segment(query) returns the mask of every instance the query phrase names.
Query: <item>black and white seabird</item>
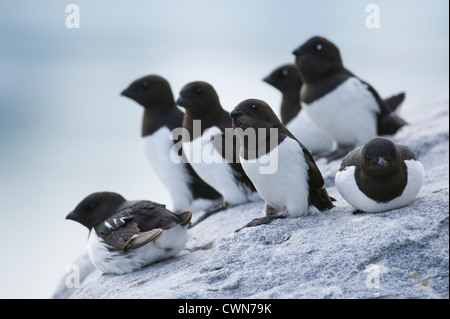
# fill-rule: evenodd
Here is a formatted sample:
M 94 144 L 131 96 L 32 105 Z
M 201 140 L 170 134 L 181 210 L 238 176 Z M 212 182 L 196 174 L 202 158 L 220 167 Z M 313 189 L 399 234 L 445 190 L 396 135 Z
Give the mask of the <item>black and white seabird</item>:
M 360 79 L 344 67 L 339 50 L 336 45 L 323 37 L 315 36 L 308 40 L 292 53 L 296 56 L 295 63 L 303 83 L 300 94 L 302 107 L 306 110 L 313 121 L 332 139 L 336 142 L 335 148 L 339 146 L 353 147 L 362 145 L 375 136 L 384 135 L 392 135 L 407 123 L 396 114 L 391 107 L 382 100 L 374 88 L 366 82 Z
M 282 100 L 280 109 L 281 121 L 291 132 L 298 139 L 306 146 L 311 153 L 316 154 L 331 151 L 333 145 L 332 141 L 311 119 L 306 111 L 302 111 L 300 99 L 300 90 L 302 85 L 302 81 L 294 64 L 285 64 L 276 69 L 263 79 L 267 83 L 278 89 L 282 94 Z M 405 98 L 405 93 L 401 92 L 384 100 L 385 104 L 391 109 L 395 111 Z
M 311 153 L 315 154 L 332 150 L 333 143 L 331 139 L 326 136 L 323 132 L 310 118 L 307 112 L 301 110 L 300 96 L 299 94 L 302 82 L 294 64 L 285 64 L 276 69 L 263 79 L 267 83 L 279 90 L 282 94 L 282 100 L 280 109 L 281 121 L 287 127 L 291 133 L 305 145 Z
M 174 211 L 179 212 L 189 209 L 194 212 L 216 206 L 222 196 L 202 180 L 182 157 L 182 153 L 173 146 L 180 141 L 171 136 L 174 129 L 181 128 L 184 114 L 176 105 L 170 85 L 166 79 L 157 75 L 149 75 L 138 79 L 131 83 L 121 94 L 132 99 L 144 107 L 144 112 L 142 128 L 142 134 L 145 144 L 145 153 L 154 171 L 168 191 L 171 197 Z
M 66 219 L 75 220 L 89 229 L 88 248 L 88 254 L 93 264 L 103 273 L 114 274 L 120 274 L 132 272 L 150 264 L 177 255 L 185 246 L 188 239 L 187 230 L 192 214 L 189 210 L 176 214 L 166 209 L 165 206 L 151 201 L 128 201 L 119 194 L 111 192 L 97 192 L 88 196 L 80 202 L 72 212 L 67 215 Z
M 222 195 L 225 207 L 238 205 L 250 201 L 260 199 L 252 183 L 243 170 L 237 154 L 239 152 L 238 141 L 233 132 L 229 115 L 221 106 L 218 95 L 211 84 L 201 81 L 187 83 L 181 90 L 176 103 L 187 110 L 182 124 L 188 135 L 183 138 L 183 149 L 189 162 L 200 177 Z
M 298 217 L 330 209 L 334 206 L 331 198 L 324 186 L 324 181 L 321 173 L 308 149 L 282 124 L 268 104 L 261 100 L 255 99 L 248 99 L 238 104 L 230 114 L 233 120 L 233 127 L 241 142 L 240 157 L 242 166 L 266 204 L 265 209 L 266 215 L 281 215 L 285 217 Z M 254 139 L 250 137 L 253 133 L 257 135 Z
M 340 167 L 335 176 L 335 182 L 337 189 L 343 198 L 359 212 L 379 212 L 394 209 L 407 205 L 415 199 L 422 187 L 424 176 L 424 168 L 412 150 L 405 146 L 397 145 L 389 139 L 381 137 L 377 137 L 372 139 L 363 146 L 357 148 L 348 154 L 343 160 Z

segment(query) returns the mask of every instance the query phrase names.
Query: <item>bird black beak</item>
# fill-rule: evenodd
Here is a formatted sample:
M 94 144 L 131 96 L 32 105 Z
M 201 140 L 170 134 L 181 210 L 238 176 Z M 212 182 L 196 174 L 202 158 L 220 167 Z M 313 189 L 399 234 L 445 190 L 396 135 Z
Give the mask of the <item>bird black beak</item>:
M 177 100 L 176 103 L 177 105 L 184 106 L 189 99 L 186 97 L 184 97 L 180 95 Z
M 125 96 L 131 98 L 132 93 L 130 89 L 128 88 L 127 88 L 121 92 L 121 96 Z
M 388 162 L 389 161 L 384 158 L 384 157 L 381 156 L 377 158 L 377 163 L 376 161 L 377 166 L 382 167 L 380 168 L 385 168 L 387 166 Z
M 271 84 L 275 81 L 274 80 L 270 75 L 268 77 L 267 75 L 264 79 L 263 77 L 263 81 L 269 84 Z
M 78 214 L 74 211 L 71 212 L 67 215 L 65 219 L 68 220 L 72 220 L 76 221 L 78 218 Z
M 300 48 L 298 48 L 291 53 L 298 57 L 299 56 L 301 56 L 305 54 L 306 52 Z
M 234 108 L 232 112 L 231 110 L 230 117 L 234 119 L 239 117 L 245 114 L 243 113 L 245 112 L 240 111 L 240 110 L 235 108 L 235 110 Z

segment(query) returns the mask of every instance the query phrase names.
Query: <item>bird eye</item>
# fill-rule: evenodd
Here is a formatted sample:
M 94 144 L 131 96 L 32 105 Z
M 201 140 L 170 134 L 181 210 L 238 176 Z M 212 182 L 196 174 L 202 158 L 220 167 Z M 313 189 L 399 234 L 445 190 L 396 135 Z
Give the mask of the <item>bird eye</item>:
M 320 43 L 316 45 L 316 50 L 318 51 L 322 50 L 323 47 L 322 44 L 321 45 Z
M 258 109 L 258 105 L 254 104 L 251 106 L 252 110 L 257 110 Z
M 288 72 L 288 70 L 287 69 L 283 69 L 281 72 L 281 74 L 283 77 L 287 76 Z
M 369 159 L 371 158 L 369 154 L 366 154 L 365 157 L 367 160 L 371 160 Z
M 143 83 L 142 81 L 142 85 L 144 88 L 148 87 L 148 83 L 149 82 L 145 81 Z
M 202 91 L 202 89 L 200 88 L 196 88 L 195 92 L 198 94 L 200 94 Z
M 87 210 L 93 210 L 95 208 L 95 204 L 94 203 L 90 203 L 87 207 Z

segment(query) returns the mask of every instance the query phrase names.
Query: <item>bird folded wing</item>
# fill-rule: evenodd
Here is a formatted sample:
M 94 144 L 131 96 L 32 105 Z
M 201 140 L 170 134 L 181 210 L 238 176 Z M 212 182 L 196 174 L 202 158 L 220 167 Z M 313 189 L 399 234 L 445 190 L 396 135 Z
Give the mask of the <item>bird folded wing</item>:
M 191 220 L 192 216 L 192 212 L 190 210 L 186 210 L 186 211 L 179 213 L 175 213 L 179 220 L 181 225 L 185 225 L 189 223 Z
M 143 246 L 152 241 L 161 235 L 164 231 L 163 229 L 159 228 L 155 229 L 153 229 L 149 231 L 140 233 L 130 239 L 125 248 L 128 250 L 131 249 L 135 249 Z
M 96 226 L 96 227 L 97 232 L 100 232 L 104 234 L 108 234 L 112 231 L 117 230 L 124 226 L 127 222 L 129 220 L 133 219 L 133 214 L 132 209 L 128 208 L 123 210 L 122 210 L 112 216 L 106 220 L 102 223 Z
M 140 230 L 136 222 L 132 221 L 126 223 L 120 227 L 111 231 L 109 229 L 107 233 L 96 230 L 99 237 L 102 238 L 105 243 L 109 246 L 111 250 L 115 250 L 122 251 L 128 246 L 129 242 L 139 234 Z
M 384 99 L 385 104 L 393 111 L 396 111 L 399 105 L 404 101 L 406 94 L 405 92 L 401 92 L 401 93 L 392 96 L 388 98 Z

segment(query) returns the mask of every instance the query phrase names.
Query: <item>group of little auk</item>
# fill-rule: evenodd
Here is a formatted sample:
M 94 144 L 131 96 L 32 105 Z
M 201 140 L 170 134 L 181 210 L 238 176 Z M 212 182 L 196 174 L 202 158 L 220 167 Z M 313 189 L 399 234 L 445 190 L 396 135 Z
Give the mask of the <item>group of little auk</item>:
M 314 36 L 293 51 L 296 63 L 280 66 L 263 80 L 282 92 L 281 121 L 267 103 L 258 99 L 248 99 L 241 102 L 229 113 L 222 108 L 218 94 L 210 83 L 199 81 L 188 83 L 182 88 L 176 101 L 167 80 L 157 75 L 150 75 L 135 80 L 120 94 L 132 99 L 144 107 L 142 133 L 149 162 L 173 200 L 173 213 L 162 204 L 146 200 L 129 201 L 117 193 L 109 192 L 93 193 L 82 200 L 66 218 L 79 222 L 89 229 L 88 253 L 94 265 L 103 273 L 118 274 L 128 273 L 177 254 L 184 248 L 188 240 L 188 228 L 193 227 L 214 213 L 252 201 L 264 199 L 264 216 L 253 220 L 243 227 L 252 227 L 267 223 L 277 218 L 295 218 L 332 209 L 335 199 L 329 196 L 315 159 L 323 157 L 329 160 L 343 158 L 335 176 L 335 184 L 343 199 L 356 209 L 354 213 L 375 213 L 394 209 L 410 204 L 420 191 L 424 177 L 424 169 L 412 150 L 383 136 L 394 134 L 407 123 L 396 113 L 397 108 L 404 100 L 405 94 L 401 93 L 385 99 L 368 83 L 358 77 L 344 67 L 338 47 L 324 37 Z M 207 154 L 209 159 L 191 160 L 199 154 Z M 275 169 L 265 173 L 268 163 L 275 163 Z M 256 139 L 250 142 L 249 129 L 256 133 Z M 192 224 L 192 212 L 202 215 Z M 173 134 L 180 127 L 186 134 Z

